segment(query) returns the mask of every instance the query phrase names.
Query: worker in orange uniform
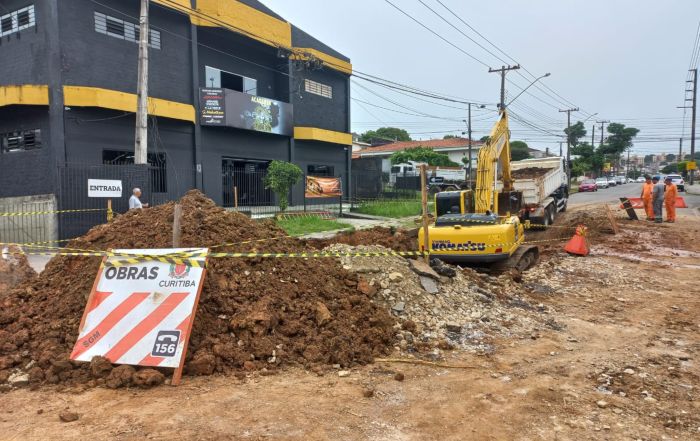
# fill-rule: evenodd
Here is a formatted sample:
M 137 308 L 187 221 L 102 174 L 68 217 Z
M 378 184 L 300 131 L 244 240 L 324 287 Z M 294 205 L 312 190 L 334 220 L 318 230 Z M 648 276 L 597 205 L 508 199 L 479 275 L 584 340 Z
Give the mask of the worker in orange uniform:
M 646 182 L 642 188 L 641 196 L 646 214 L 646 221 L 654 221 L 654 216 L 652 204 L 652 193 L 653 185 L 650 175 L 645 175 Z
M 666 186 L 665 191 L 664 200 L 667 213 L 667 218 L 666 222 L 670 223 L 674 223 L 676 218 L 675 208 L 676 201 L 678 197 L 678 191 L 677 186 L 673 183 L 671 178 L 667 176 L 664 182 Z

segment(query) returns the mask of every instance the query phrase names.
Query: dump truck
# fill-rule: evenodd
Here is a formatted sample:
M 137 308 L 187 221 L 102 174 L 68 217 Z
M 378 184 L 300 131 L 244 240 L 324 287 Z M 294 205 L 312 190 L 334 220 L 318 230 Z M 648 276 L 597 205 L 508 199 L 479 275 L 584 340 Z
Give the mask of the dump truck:
M 420 165 L 426 165 L 426 178 L 429 189 L 429 193 L 432 195 L 441 191 L 453 191 L 461 189 L 468 189 L 466 178 L 466 170 L 462 167 L 453 167 L 429 166 L 425 163 L 413 161 L 409 161 L 406 163 L 396 164 L 392 166 L 390 176 L 390 183 L 395 184 L 398 178 L 411 177 L 420 178 Z
M 569 193 L 568 168 L 566 158 L 560 157 L 549 157 L 545 158 L 529 159 L 513 162 L 510 165 L 515 190 L 522 192 L 522 210 L 519 217 L 523 221 L 529 221 L 533 224 L 544 225 L 551 225 L 554 221 L 557 213 L 566 211 Z M 499 192 L 503 189 L 503 182 L 498 182 L 496 187 Z

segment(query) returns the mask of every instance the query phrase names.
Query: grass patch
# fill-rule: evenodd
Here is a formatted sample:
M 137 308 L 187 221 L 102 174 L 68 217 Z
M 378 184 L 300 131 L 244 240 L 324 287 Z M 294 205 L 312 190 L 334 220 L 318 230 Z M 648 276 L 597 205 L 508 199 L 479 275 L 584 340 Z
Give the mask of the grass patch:
M 277 225 L 284 228 L 288 233 L 290 235 L 297 235 L 313 233 L 321 231 L 340 229 L 349 227 L 349 225 L 333 220 L 325 220 L 315 217 L 304 217 L 300 216 L 282 220 L 275 221 Z
M 377 201 L 362 203 L 356 208 L 355 212 L 372 215 L 394 218 L 399 218 L 411 216 L 420 216 L 422 205 L 419 199 L 417 200 L 397 200 Z M 429 212 L 431 209 L 433 203 L 429 203 Z
M 571 186 L 573 187 L 569 189 L 569 194 L 579 193 L 579 187 L 577 186 Z

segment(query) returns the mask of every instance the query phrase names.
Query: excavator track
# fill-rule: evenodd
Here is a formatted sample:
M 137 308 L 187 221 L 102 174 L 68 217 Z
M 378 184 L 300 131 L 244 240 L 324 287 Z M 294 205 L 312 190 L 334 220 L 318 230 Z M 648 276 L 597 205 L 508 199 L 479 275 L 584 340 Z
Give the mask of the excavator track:
M 506 273 L 512 269 L 515 269 L 521 273 L 534 266 L 537 262 L 539 258 L 539 249 L 537 246 L 529 245 L 521 245 L 507 260 L 495 263 L 491 266 L 489 271 L 492 276 L 497 276 Z

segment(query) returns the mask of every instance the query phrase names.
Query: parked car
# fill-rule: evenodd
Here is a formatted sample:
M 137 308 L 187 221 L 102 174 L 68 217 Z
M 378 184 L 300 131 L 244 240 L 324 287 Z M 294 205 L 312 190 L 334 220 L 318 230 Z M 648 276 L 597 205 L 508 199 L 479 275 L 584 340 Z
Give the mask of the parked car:
M 627 178 L 627 183 L 636 183 L 637 181 L 635 179 L 631 178 Z
M 683 192 L 684 190 L 684 181 L 681 175 L 675 174 L 670 174 L 665 177 L 668 178 L 668 177 L 672 178 L 672 182 L 677 186 L 679 192 Z
M 609 184 L 607 178 L 603 177 L 599 178 L 598 177 L 595 181 L 597 185 L 597 187 L 608 188 L 609 188 Z
M 621 185 L 626 184 L 626 179 L 624 177 L 620 176 L 616 176 L 615 179 L 618 185 Z
M 645 183 L 646 181 L 647 180 L 643 177 L 638 177 L 636 181 L 638 183 Z
M 609 177 L 611 178 L 607 178 L 608 185 L 611 187 L 613 187 L 617 186 L 617 181 L 613 178 L 615 177 Z
M 595 180 L 585 180 L 580 183 L 579 188 L 579 192 L 593 191 L 597 191 L 597 184 Z

